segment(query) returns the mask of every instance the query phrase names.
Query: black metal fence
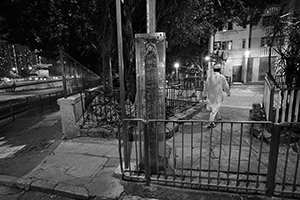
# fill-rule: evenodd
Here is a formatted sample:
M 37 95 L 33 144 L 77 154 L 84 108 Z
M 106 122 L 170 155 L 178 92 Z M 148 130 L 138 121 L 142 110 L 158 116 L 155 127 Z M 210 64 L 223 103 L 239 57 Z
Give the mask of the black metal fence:
M 6 101 L 1 101 L 0 104 L 0 126 L 8 123 L 15 120 L 16 119 L 29 114 L 31 115 L 39 113 L 41 113 L 49 111 L 54 111 L 59 110 L 59 107 L 57 103 L 57 99 L 63 97 L 63 92 L 57 92 L 53 93 L 50 93 L 41 95 L 31 96 L 25 98 L 17 99 L 13 99 Z
M 63 72 L 62 74 L 63 78 L 63 87 L 64 95 L 65 99 L 68 96 L 76 93 L 85 91 L 87 89 L 96 87 L 100 85 L 101 81 L 100 76 L 99 76 L 93 72 L 77 61 L 69 55 L 61 50 L 60 51 L 60 62 L 62 66 Z
M 92 90 L 87 90 L 81 93 L 82 101 L 84 103 L 83 108 L 84 114 L 81 127 L 88 129 L 103 127 L 108 125 L 113 127 L 117 127 L 117 124 L 121 123 L 121 114 L 120 95 L 118 90 L 111 91 L 107 92 L 103 88 L 99 87 L 99 88 Z M 165 90 L 166 96 L 165 94 L 166 111 L 165 115 L 167 119 L 181 112 L 190 108 L 201 101 L 203 101 L 202 96 L 202 91 L 197 90 L 191 83 L 190 84 L 180 85 L 174 85 L 168 86 Z M 128 118 L 134 118 L 137 116 L 136 112 L 136 108 L 133 103 L 128 99 L 135 99 L 128 97 L 125 102 L 126 116 Z
M 143 181 L 147 184 L 154 183 L 173 186 L 240 193 L 299 198 L 300 196 L 300 174 L 299 157 L 300 153 L 299 142 L 299 135 L 295 135 L 295 131 L 299 131 L 300 123 L 280 124 L 274 124 L 270 122 L 255 122 L 249 121 L 239 122 L 223 121 L 219 123 L 217 127 L 210 129 L 205 128 L 208 122 L 190 120 L 182 121 L 151 120 L 147 121 L 139 119 L 127 119 L 122 122 L 126 123 L 125 127 L 133 127 L 126 129 L 127 138 L 134 138 L 130 141 L 120 140 L 120 148 L 122 148 L 121 161 L 121 168 L 123 175 L 126 180 L 130 180 Z M 254 134 L 255 126 L 265 127 L 272 126 L 271 137 L 267 139 L 261 135 Z M 170 138 L 165 130 L 163 133 L 160 128 L 154 129 L 161 124 L 165 125 L 171 123 L 175 133 Z

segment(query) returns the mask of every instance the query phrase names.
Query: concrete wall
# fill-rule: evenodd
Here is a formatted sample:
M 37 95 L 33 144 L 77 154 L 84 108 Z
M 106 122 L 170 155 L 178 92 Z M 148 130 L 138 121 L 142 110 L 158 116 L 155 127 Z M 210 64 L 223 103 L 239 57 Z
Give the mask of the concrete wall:
M 62 81 L 60 80 L 49 80 L 45 81 L 33 82 L 35 81 L 14 82 L 16 83 L 16 87 L 15 91 L 29 90 L 36 89 L 42 89 L 53 88 L 62 87 Z M 11 87 L 12 83 L 12 82 L 1 86 L 0 89 L 0 93 L 2 92 L 6 92 L 9 87 Z
M 79 120 L 80 120 L 83 115 L 84 111 L 84 107 L 81 105 L 84 105 L 84 95 L 77 94 L 71 96 L 67 98 L 61 98 L 57 100 L 57 102 L 60 107 L 61 119 L 62 125 L 62 129 L 64 136 L 66 139 L 70 139 L 75 138 L 80 136 L 80 128 L 78 125 Z

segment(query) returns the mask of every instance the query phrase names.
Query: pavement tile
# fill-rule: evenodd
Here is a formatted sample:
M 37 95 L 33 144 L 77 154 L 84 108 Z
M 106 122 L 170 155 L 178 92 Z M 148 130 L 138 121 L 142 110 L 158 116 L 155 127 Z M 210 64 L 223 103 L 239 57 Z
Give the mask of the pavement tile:
M 69 141 L 64 141 L 55 149 L 54 153 L 58 153 L 81 154 L 93 156 L 104 156 L 115 148 L 117 148 L 115 146 L 107 145 L 100 145 L 96 143 L 95 144 L 87 143 L 80 143 L 76 142 L 76 143 Z
M 89 183 L 84 186 L 89 189 L 89 194 L 92 196 L 102 197 L 104 199 L 115 199 L 119 197 L 122 193 L 124 191 L 120 181 L 119 179 L 112 177 L 112 176 L 114 172 L 115 168 L 104 168 L 106 169 L 99 170 L 95 176 L 95 178 Z
M 75 154 L 69 155 L 71 154 L 56 154 L 49 156 L 45 159 L 43 163 L 30 173 L 27 176 L 37 177 L 38 179 L 42 179 L 54 181 L 65 181 L 74 178 L 78 178 L 89 177 L 97 171 L 99 167 L 101 167 L 106 163 L 108 159 L 106 158 Z

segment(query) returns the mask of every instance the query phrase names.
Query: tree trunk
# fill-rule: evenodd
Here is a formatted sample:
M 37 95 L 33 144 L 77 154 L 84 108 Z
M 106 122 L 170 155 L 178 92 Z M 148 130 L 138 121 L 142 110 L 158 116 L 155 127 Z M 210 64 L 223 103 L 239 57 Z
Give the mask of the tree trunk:
M 109 91 L 111 91 L 113 89 L 112 84 L 112 78 L 111 61 L 110 52 L 104 48 L 103 49 L 102 57 L 103 65 L 103 84 L 105 89 Z
M 103 81 L 104 89 L 110 91 L 112 91 L 113 87 L 112 80 L 111 59 L 110 51 L 111 49 L 112 32 L 110 18 L 108 17 L 109 13 L 108 14 L 109 6 L 109 2 L 107 1 L 105 1 L 105 12 L 103 21 L 104 21 L 103 37 L 102 42 L 102 54 L 103 74 Z
M 132 20 L 131 18 L 129 5 L 127 5 L 127 1 L 124 1 L 124 5 L 123 10 L 124 8 L 123 17 L 124 18 L 123 25 L 123 38 L 124 44 L 123 48 L 124 62 L 124 69 L 125 83 L 126 99 L 129 99 L 133 104 L 135 100 L 136 86 L 136 75 L 135 71 L 134 46 L 134 37 L 132 25 Z

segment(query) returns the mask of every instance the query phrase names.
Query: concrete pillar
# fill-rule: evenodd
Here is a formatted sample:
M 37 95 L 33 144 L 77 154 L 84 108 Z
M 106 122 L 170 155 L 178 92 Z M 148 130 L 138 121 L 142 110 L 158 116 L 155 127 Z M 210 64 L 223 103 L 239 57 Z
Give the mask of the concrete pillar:
M 61 98 L 57 100 L 57 102 L 60 107 L 61 118 L 62 126 L 62 130 L 65 137 L 65 138 L 70 139 L 75 138 L 80 136 L 80 130 L 78 125 L 76 124 L 82 116 L 83 115 L 82 104 L 82 102 L 84 106 L 84 99 L 80 94 L 76 94 L 67 98 Z

